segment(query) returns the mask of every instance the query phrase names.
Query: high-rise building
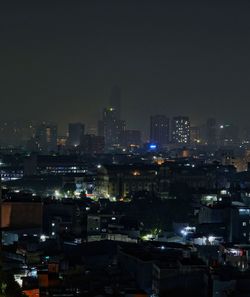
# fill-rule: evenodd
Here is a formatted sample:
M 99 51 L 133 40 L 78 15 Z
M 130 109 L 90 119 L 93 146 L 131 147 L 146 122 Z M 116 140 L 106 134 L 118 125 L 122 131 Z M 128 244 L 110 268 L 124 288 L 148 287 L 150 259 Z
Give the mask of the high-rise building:
M 101 121 L 99 121 L 98 126 L 98 134 L 99 136 L 103 136 L 105 139 L 105 145 L 106 149 L 112 148 L 112 147 L 121 145 L 120 144 L 121 140 L 120 141 L 121 134 L 125 129 L 125 121 L 118 119 L 116 110 L 112 107 L 108 108 L 103 109 L 103 117 Z
M 109 103 L 111 108 L 114 108 L 115 112 L 116 110 L 116 115 L 117 119 L 121 119 L 121 88 L 117 85 L 116 85 L 112 88 L 110 97 L 110 101 Z
M 124 130 L 121 134 L 121 145 L 125 147 L 137 147 L 141 145 L 141 132 L 138 130 Z
M 201 144 L 201 133 L 200 129 L 201 131 L 200 127 L 194 126 L 192 127 L 190 127 L 190 143 L 195 145 L 197 144 Z
M 225 146 L 235 145 L 239 144 L 239 130 L 237 126 L 232 124 L 221 124 L 219 130 L 219 139 L 220 145 Z
M 169 118 L 168 118 L 164 115 L 155 115 L 150 117 L 150 142 L 157 144 L 159 147 L 163 147 L 167 145 L 169 142 Z
M 190 122 L 189 117 L 185 116 L 177 116 L 172 119 L 172 142 L 176 144 L 189 144 L 190 142 Z
M 213 118 L 209 118 L 206 123 L 206 131 L 205 129 L 206 136 L 205 134 L 206 139 L 206 143 L 209 145 L 217 145 L 218 135 L 218 126 L 216 121 L 217 120 Z
M 81 150 L 83 153 L 90 154 L 99 154 L 104 152 L 105 143 L 104 141 L 104 137 L 102 136 L 98 136 L 90 134 L 87 134 L 83 136 L 81 140 Z
M 45 122 L 37 126 L 35 136 L 38 146 L 40 152 L 45 153 L 46 153 L 58 150 L 57 149 L 57 125 L 49 123 L 45 123 Z
M 71 146 L 75 146 L 75 147 L 80 145 L 81 139 L 84 135 L 84 131 L 85 129 L 84 124 L 80 123 L 69 123 L 68 128 L 68 145 Z

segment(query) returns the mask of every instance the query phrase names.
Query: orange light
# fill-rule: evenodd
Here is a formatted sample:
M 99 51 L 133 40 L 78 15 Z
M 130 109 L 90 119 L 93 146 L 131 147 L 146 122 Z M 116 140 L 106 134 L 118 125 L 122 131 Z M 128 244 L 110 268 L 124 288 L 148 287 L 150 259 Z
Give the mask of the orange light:
M 139 171 L 134 171 L 133 174 L 135 176 L 140 176 L 141 175 Z
M 40 296 L 39 291 L 39 289 L 35 289 L 31 290 L 24 290 L 23 293 L 29 297 L 39 297 Z

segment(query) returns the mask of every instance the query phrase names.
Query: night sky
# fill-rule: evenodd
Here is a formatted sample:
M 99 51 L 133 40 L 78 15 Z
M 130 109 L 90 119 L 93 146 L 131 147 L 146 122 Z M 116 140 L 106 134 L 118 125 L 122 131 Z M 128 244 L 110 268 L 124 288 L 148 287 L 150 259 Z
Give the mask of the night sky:
M 108 104 L 110 92 L 113 85 L 118 84 L 122 89 L 123 116 L 128 122 L 128 128 L 146 129 L 150 114 L 163 113 L 172 116 L 180 114 L 189 115 L 194 124 L 202 122 L 206 117 L 214 116 L 223 121 L 231 121 L 242 125 L 248 124 L 250 117 L 250 1 L 201 1 L 186 1 L 106 0 L 97 1 L 91 0 L 57 0 L 43 1 L 7 0 L 0 3 L 0 50 L 1 68 L 0 77 L 1 119 L 19 119 L 52 120 L 58 122 L 63 129 L 69 121 L 82 121 L 91 126 L 95 123 L 103 107 Z

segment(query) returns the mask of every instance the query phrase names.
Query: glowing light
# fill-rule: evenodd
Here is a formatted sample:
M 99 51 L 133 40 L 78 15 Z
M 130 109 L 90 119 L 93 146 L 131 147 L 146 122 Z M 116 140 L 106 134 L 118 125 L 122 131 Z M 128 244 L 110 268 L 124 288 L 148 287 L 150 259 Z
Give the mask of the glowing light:
M 149 148 L 153 150 L 157 148 L 156 144 L 150 144 Z
M 140 174 L 140 172 L 138 171 L 134 171 L 133 174 L 135 176 L 139 176 Z
M 189 233 L 185 230 L 181 230 L 181 234 L 184 236 L 185 236 Z
M 54 194 L 56 198 L 59 198 L 61 195 L 59 191 L 60 190 L 55 190 Z
M 211 243 L 213 243 L 215 239 L 215 237 L 213 236 L 208 236 L 208 241 Z
M 153 234 L 148 234 L 143 236 L 142 235 L 142 239 L 146 241 L 154 239 L 153 238 Z

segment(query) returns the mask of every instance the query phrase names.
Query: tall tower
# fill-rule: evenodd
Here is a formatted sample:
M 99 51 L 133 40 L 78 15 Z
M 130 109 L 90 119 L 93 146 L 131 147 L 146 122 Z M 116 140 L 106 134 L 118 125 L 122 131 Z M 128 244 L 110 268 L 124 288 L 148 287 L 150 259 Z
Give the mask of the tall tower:
M 116 85 L 112 88 L 111 92 L 110 99 L 109 103 L 111 108 L 112 108 L 116 111 L 116 115 L 117 119 L 121 120 L 121 88 L 117 85 Z
M 168 118 L 164 115 L 154 115 L 156 116 L 151 116 L 150 121 L 150 141 L 155 143 L 162 147 L 166 146 L 169 142 L 169 118 Z
M 114 146 L 119 146 L 121 143 L 121 134 L 125 129 L 125 121 L 118 119 L 116 110 L 112 107 L 108 108 L 103 109 L 103 117 L 101 121 L 99 121 L 98 126 L 98 135 L 100 136 L 104 136 L 105 140 L 105 147 L 108 149 Z

